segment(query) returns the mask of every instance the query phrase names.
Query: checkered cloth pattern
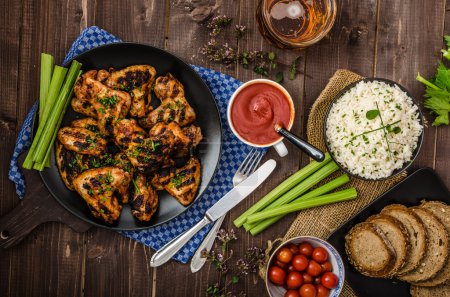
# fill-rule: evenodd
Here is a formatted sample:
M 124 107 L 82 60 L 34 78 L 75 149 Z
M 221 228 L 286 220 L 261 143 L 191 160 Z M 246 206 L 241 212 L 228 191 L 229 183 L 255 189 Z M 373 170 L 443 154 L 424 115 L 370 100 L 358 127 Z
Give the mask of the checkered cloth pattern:
M 203 217 L 205 213 L 215 202 L 232 189 L 232 178 L 238 167 L 249 152 L 251 148 L 238 140 L 233 134 L 227 122 L 226 114 L 228 101 L 232 94 L 239 86 L 241 82 L 227 75 L 205 68 L 197 66 L 192 66 L 206 83 L 212 92 L 220 113 L 222 123 L 223 141 L 222 153 L 216 173 L 208 187 L 201 196 L 197 198 L 191 207 L 179 216 L 162 225 L 139 231 L 129 231 L 120 233 L 151 247 L 156 250 L 160 248 L 172 239 L 193 226 Z M 26 118 L 20 131 L 11 161 L 9 173 L 9 177 L 16 185 L 16 192 L 22 199 L 25 193 L 25 183 L 23 175 L 18 166 L 17 157 L 31 146 L 31 123 L 37 107 L 36 102 Z M 69 50 L 63 64 L 67 63 L 78 55 L 88 50 L 102 45 L 122 41 L 101 28 L 94 26 L 85 29 L 75 41 Z M 196 250 L 211 227 L 211 225 L 205 227 L 186 244 L 173 258 L 185 264 Z

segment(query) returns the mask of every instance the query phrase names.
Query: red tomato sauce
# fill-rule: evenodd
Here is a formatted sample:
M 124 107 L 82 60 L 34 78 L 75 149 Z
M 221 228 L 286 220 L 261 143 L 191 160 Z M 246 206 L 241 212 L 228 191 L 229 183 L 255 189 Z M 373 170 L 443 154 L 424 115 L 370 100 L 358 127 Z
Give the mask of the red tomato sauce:
M 289 128 L 290 119 L 293 111 L 289 100 L 283 92 L 274 86 L 266 83 L 255 83 L 247 86 L 240 91 L 236 96 L 232 104 L 230 112 L 231 119 L 234 128 L 239 135 L 246 140 L 254 144 L 263 145 L 272 143 L 282 138 L 274 129 L 275 124 L 279 124 L 285 128 Z

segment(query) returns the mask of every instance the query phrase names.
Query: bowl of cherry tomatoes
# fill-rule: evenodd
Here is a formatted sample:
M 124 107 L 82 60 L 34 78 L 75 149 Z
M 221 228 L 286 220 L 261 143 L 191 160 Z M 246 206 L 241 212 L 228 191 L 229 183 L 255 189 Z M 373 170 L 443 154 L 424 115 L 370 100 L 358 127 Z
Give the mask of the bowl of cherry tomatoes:
M 345 277 L 345 272 L 343 263 L 339 254 L 331 244 L 317 237 L 303 236 L 299 236 L 286 241 L 274 250 L 269 260 L 269 264 L 266 273 L 266 287 L 268 292 L 271 297 L 337 297 L 342 289 Z

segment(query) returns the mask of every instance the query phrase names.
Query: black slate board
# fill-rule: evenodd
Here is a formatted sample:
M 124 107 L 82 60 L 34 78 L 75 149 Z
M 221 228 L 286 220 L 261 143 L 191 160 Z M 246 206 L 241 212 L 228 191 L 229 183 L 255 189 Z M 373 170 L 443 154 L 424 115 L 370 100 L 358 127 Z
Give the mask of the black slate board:
M 346 279 L 357 295 L 363 297 L 397 296 L 395 297 L 410 296 L 409 290 L 410 286 L 406 283 L 395 279 L 370 278 L 363 275 L 351 266 L 345 252 L 345 236 L 354 225 L 365 220 L 371 215 L 379 213 L 386 205 L 398 203 L 409 207 L 418 205 L 422 199 L 431 200 L 437 200 L 450 204 L 450 193 L 435 171 L 430 168 L 424 168 L 416 171 L 404 180 L 382 195 L 335 231 L 327 240 L 334 246 L 341 255 L 343 260 L 346 273 Z

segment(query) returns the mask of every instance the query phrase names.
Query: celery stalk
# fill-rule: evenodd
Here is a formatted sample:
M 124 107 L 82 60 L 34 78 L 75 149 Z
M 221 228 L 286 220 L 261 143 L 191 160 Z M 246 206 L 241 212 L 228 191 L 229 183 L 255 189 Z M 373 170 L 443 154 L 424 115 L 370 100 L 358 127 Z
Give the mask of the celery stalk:
M 321 162 L 313 161 L 309 164 L 293 174 L 270 192 L 237 218 L 233 222 L 237 227 L 241 227 L 245 222 L 248 216 L 264 208 L 293 187 L 318 170 L 324 166 L 331 161 L 330 155 L 326 152 L 325 159 Z
M 53 148 L 53 144 L 57 136 L 58 130 L 59 129 L 55 129 L 53 133 L 52 139 L 51 141 L 52 145 L 50 145 L 47 149 L 46 154 L 44 160 L 44 162 L 40 163 L 35 163 L 34 167 L 33 168 L 40 171 L 44 170 L 45 167 L 50 167 L 50 160 L 51 152 Z M 66 110 L 68 106 L 73 93 L 73 89 L 72 87 L 72 91 L 69 96 L 69 99 L 67 100 L 63 109 L 64 111 Z M 58 120 L 57 127 L 60 127 L 61 124 L 65 113 L 61 113 Z M 79 71 L 78 77 L 80 74 L 81 76 L 82 71 Z
M 286 204 L 290 202 L 301 195 L 307 191 L 316 184 L 338 170 L 337 164 L 333 161 L 323 167 L 293 188 L 265 208 L 263 210 L 268 210 Z M 253 228 L 256 224 L 247 221 L 244 225 L 245 230 L 249 230 Z
M 27 156 L 22 166 L 26 169 L 30 169 L 33 167 L 36 150 L 38 149 L 38 145 L 44 132 L 45 126 L 47 122 L 50 111 L 54 112 L 53 108 L 55 100 L 60 92 L 62 84 L 66 75 L 67 69 L 59 66 L 55 66 L 53 72 L 51 81 L 47 96 L 45 100 L 45 106 L 44 111 L 42 114 L 42 119 L 39 123 L 37 131 L 33 138 L 32 144 L 27 154 Z
M 349 182 L 349 178 L 347 174 L 343 174 L 329 182 L 297 198 L 287 205 L 290 205 L 299 201 L 303 201 L 309 199 L 326 194 L 339 187 Z M 282 215 L 273 217 L 262 222 L 254 223 L 246 222 L 244 225 L 246 231 L 250 230 L 259 224 L 265 224 L 266 228 L 276 222 L 284 216 Z
M 71 65 L 66 78 L 63 86 L 54 107 L 45 124 L 43 136 L 39 140 L 35 155 L 34 156 L 33 161 L 37 163 L 43 163 L 45 164 L 44 160 L 49 146 L 53 146 L 54 139 L 54 131 L 59 128 L 58 124 L 60 121 L 60 117 L 64 114 L 71 96 L 75 82 L 78 77 L 81 66 L 81 64 L 74 60 Z
M 54 64 L 53 56 L 45 53 L 41 53 L 40 78 L 40 82 L 39 105 L 39 122 L 41 124 L 44 111 L 46 108 L 46 101 L 51 81 Z
M 276 217 L 281 215 L 285 215 L 289 213 L 301 210 L 320 206 L 354 199 L 357 197 L 357 192 L 355 188 L 351 188 L 344 190 L 328 194 L 310 199 L 304 200 L 287 205 L 280 206 L 274 209 L 269 210 L 258 213 L 253 215 L 248 218 L 250 220 L 256 219 L 258 221 L 262 219 Z M 256 235 L 265 229 L 265 225 L 259 225 L 259 224 L 250 230 L 251 235 Z

